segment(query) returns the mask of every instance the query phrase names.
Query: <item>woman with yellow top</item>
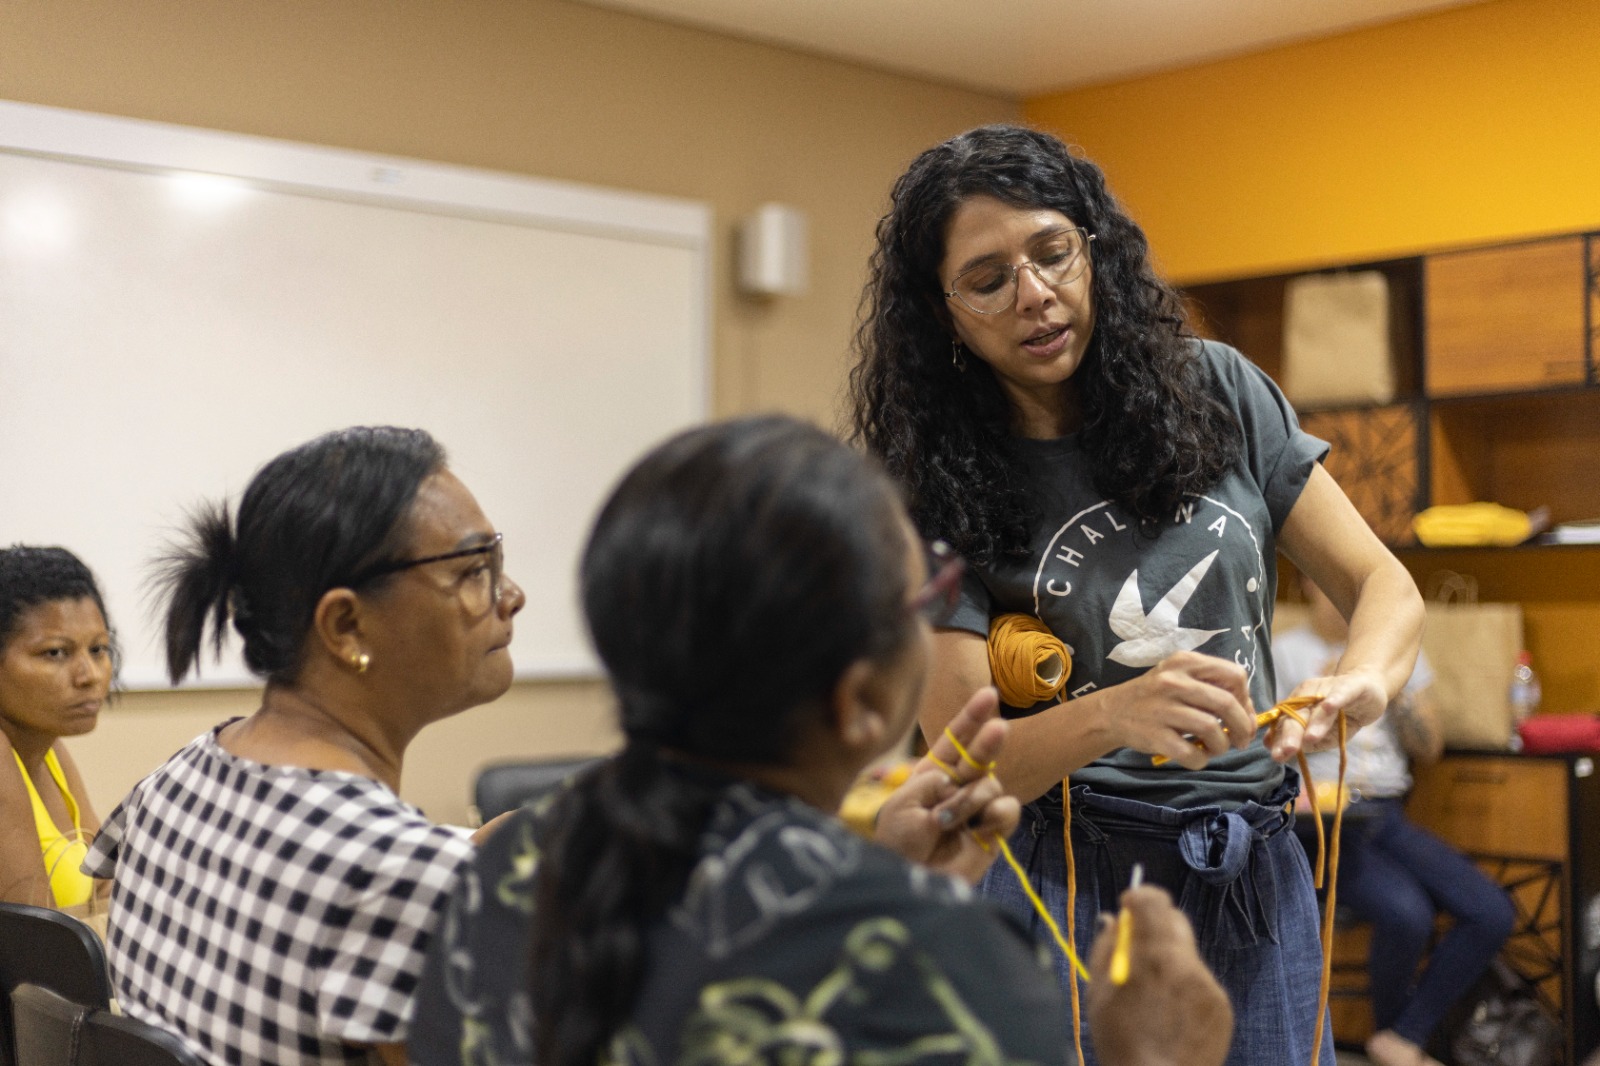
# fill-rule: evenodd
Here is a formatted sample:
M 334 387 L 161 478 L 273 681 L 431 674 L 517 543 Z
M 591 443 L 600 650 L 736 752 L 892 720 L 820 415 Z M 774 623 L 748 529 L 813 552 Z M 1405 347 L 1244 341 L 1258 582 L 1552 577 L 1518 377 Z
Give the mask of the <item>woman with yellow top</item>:
M 0 550 L 0 854 L 0 900 L 66 908 L 88 903 L 96 884 L 79 870 L 88 840 L 100 826 L 80 777 L 60 739 L 92 732 L 108 695 L 115 670 L 115 649 L 101 593 L 89 568 L 63 548 L 17 546 Z

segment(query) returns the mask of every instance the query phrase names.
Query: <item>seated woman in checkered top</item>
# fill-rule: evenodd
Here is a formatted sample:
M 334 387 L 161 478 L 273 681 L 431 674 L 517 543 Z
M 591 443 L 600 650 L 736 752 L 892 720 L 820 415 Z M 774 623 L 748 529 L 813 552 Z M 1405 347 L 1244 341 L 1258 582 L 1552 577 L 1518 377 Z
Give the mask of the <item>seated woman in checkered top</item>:
M 266 681 L 259 710 L 200 736 L 134 789 L 106 821 L 83 868 L 114 882 L 108 943 L 120 1003 L 126 1013 L 176 1032 L 211 1063 L 402 1063 L 413 994 L 443 898 L 474 851 L 465 832 L 433 824 L 397 796 L 405 748 L 425 725 L 500 696 L 512 681 L 512 618 L 526 601 L 521 589 L 501 572 L 501 539 L 468 490 L 446 467 L 444 451 L 423 431 L 362 427 L 331 433 L 279 456 L 254 476 L 233 519 L 225 506 L 206 506 L 191 520 L 188 543 L 172 553 L 163 572 L 168 666 L 175 683 L 197 668 L 208 626 L 218 647 L 230 620 L 251 670 Z

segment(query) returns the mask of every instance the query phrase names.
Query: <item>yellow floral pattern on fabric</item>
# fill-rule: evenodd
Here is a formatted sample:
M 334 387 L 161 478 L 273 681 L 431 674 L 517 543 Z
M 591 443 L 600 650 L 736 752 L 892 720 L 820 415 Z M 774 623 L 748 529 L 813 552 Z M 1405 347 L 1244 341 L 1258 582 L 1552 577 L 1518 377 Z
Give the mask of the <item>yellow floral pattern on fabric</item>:
M 970 1011 L 952 982 L 926 954 L 914 948 L 907 926 L 894 918 L 880 917 L 861 921 L 846 935 L 838 965 L 803 998 L 776 981 L 763 978 L 741 978 L 709 985 L 701 991 L 698 1010 L 686 1022 L 676 1066 L 905 1066 L 935 1059 L 977 1066 L 1019 1066 L 1018 1061 L 1007 1058 L 994 1034 Z M 866 974 L 884 974 L 907 954 L 919 975 L 923 990 L 938 1004 L 950 1027 L 947 1031 L 926 1033 L 900 1049 L 849 1051 L 844 1037 L 827 1021 L 830 1010 L 843 1005 L 858 1008 L 868 1004 L 873 994 L 861 981 Z
M 644 979 L 629 1014 L 597 1056 L 594 1066 L 1067 1066 L 1061 1026 L 1065 1003 L 1020 928 L 972 901 L 968 887 L 876 848 L 801 800 L 730 781 L 710 813 L 681 897 L 647 930 Z M 419 987 L 408 1053 L 419 1066 L 533 1066 L 536 1060 L 527 944 L 535 905 L 535 879 L 550 826 L 534 811 L 524 811 L 485 842 L 475 863 L 462 874 L 441 919 L 428 970 Z

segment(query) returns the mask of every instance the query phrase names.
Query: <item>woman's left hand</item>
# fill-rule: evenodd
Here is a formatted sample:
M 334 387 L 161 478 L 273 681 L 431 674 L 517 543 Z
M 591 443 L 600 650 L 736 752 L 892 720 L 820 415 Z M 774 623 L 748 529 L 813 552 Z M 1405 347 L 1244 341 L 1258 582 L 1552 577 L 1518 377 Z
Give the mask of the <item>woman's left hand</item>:
M 873 839 L 910 860 L 975 883 L 999 854 L 994 840 L 1008 838 L 1020 819 L 1020 804 L 1005 793 L 995 776 L 963 759 L 948 736 L 941 734 L 905 783 L 889 796 L 878 813 Z M 949 729 L 975 762 L 986 767 L 998 757 L 1007 733 L 1006 723 L 998 718 L 999 700 L 994 688 L 984 688 L 974 695 L 950 723 Z
M 1317 696 L 1321 701 L 1308 708 L 1305 728 L 1285 715 L 1269 730 L 1265 741 L 1272 758 L 1280 762 L 1289 762 L 1302 751 L 1315 752 L 1338 746 L 1338 712 L 1344 711 L 1347 725 L 1347 735 L 1376 721 L 1383 713 L 1389 699 L 1384 679 L 1377 670 L 1357 669 L 1342 674 L 1308 679 L 1293 690 L 1291 696 Z

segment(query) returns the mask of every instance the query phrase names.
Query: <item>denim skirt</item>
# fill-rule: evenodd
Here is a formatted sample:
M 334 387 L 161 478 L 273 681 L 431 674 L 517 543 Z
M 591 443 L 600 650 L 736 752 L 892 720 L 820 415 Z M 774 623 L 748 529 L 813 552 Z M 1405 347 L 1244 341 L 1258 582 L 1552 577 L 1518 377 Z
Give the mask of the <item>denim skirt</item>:
M 1078 955 L 1086 960 L 1099 912 L 1115 912 L 1135 863 L 1142 864 L 1145 883 L 1165 887 L 1194 926 L 1201 956 L 1229 994 L 1236 1022 L 1226 1066 L 1310 1066 L 1322 955 L 1317 901 L 1306 853 L 1291 830 L 1298 777 L 1291 769 L 1279 789 L 1265 801 L 1228 810 L 1215 806 L 1175 809 L 1092 792 L 1086 785 L 1071 788 L 1072 832 L 1077 888 L 1075 923 Z M 1057 920 L 1066 910 L 1066 857 L 1060 794 L 1057 790 L 1026 806 L 1010 845 L 1034 887 Z M 1007 864 L 995 864 L 980 884 L 981 893 L 1017 914 L 1055 952 L 1057 974 L 1063 984 L 1076 979 Z M 1097 1064 L 1086 1016 L 1082 1021 L 1085 1066 Z M 1331 1027 L 1323 1022 L 1322 1062 L 1334 1063 Z M 1070 1046 L 1071 1017 L 1063 1023 Z

